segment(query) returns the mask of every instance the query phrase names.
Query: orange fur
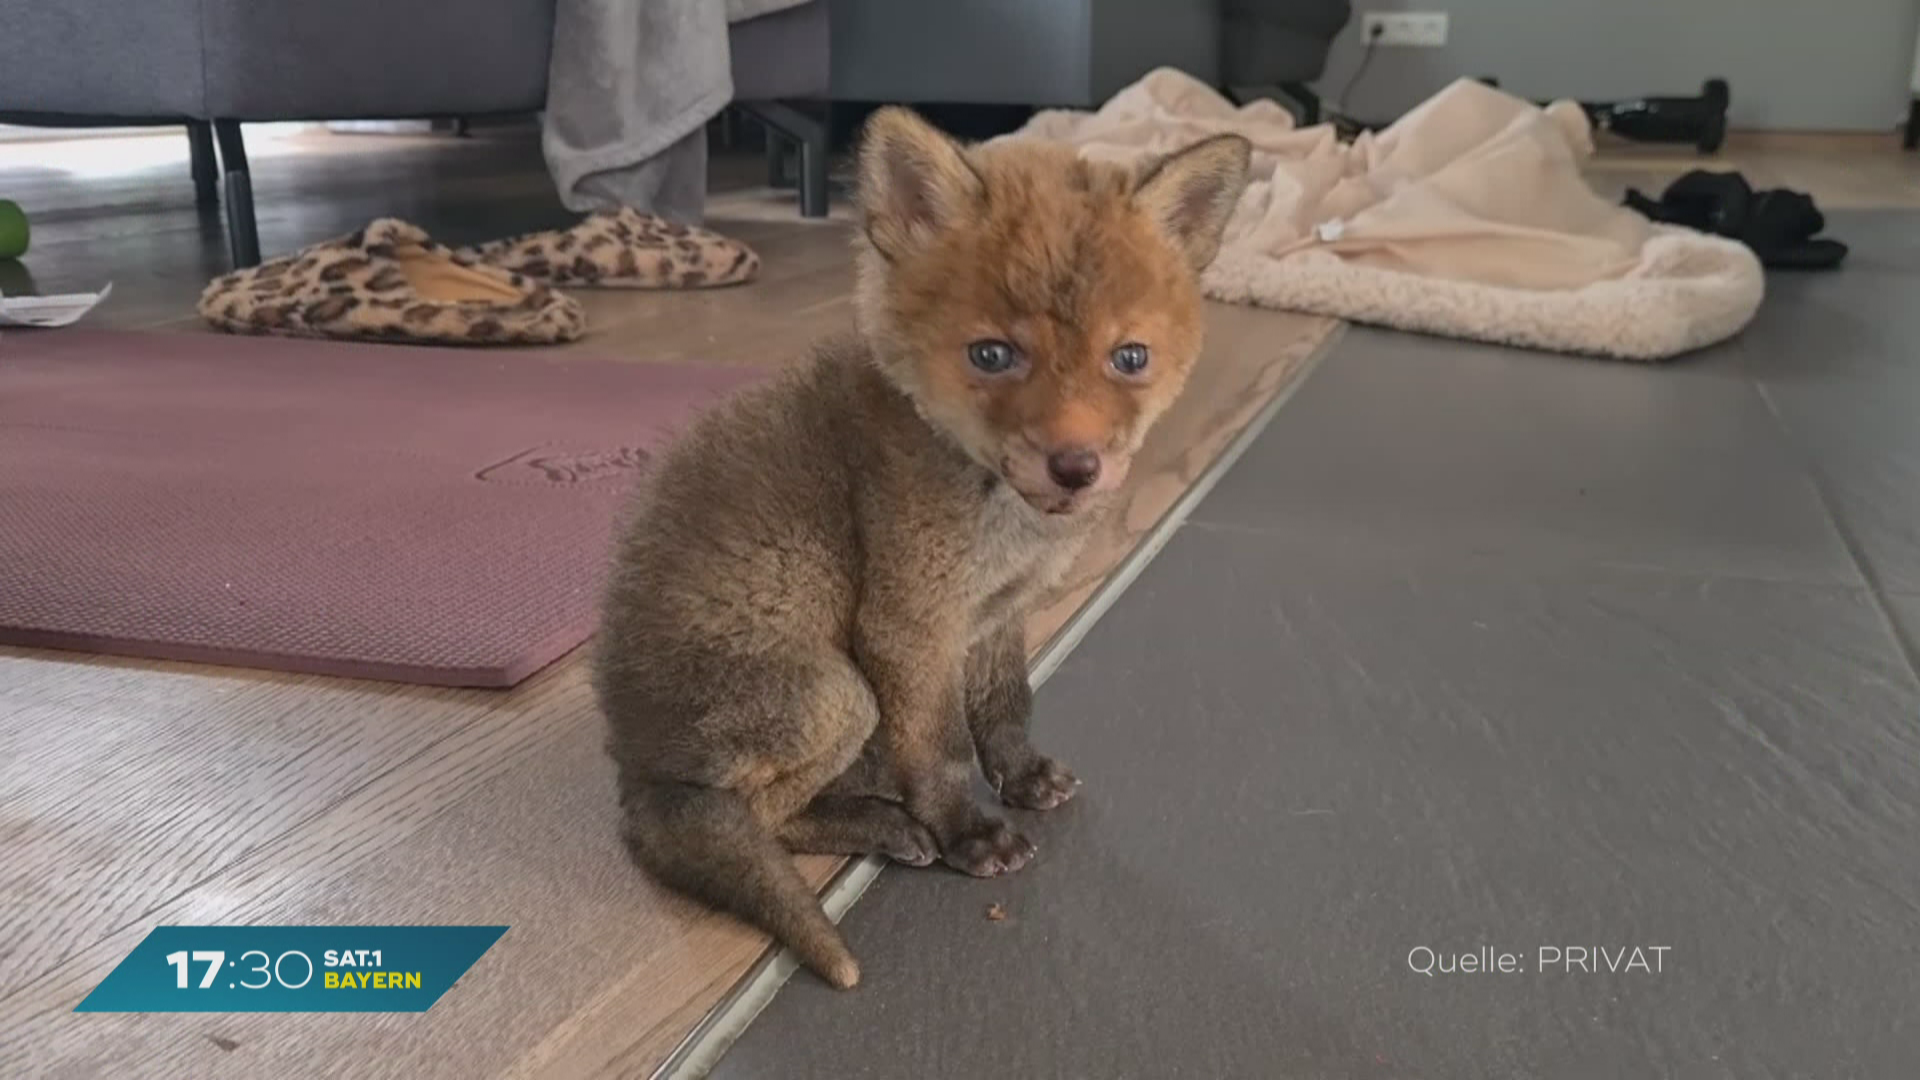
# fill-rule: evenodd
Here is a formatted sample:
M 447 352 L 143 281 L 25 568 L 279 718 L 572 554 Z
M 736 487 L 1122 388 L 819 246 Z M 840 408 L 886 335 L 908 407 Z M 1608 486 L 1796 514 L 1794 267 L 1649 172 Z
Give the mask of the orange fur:
M 1247 174 L 1244 140 L 1210 139 L 1138 176 L 1033 142 L 965 149 L 903 110 L 881 110 L 870 123 L 861 164 L 865 227 L 858 255 L 857 338 L 825 344 L 810 363 L 706 416 L 659 462 L 618 551 L 595 660 L 595 685 L 609 721 L 630 853 L 659 880 L 768 929 L 836 987 L 855 984 L 859 966 L 784 854 L 882 852 L 907 863 L 941 860 L 972 875 L 1017 871 L 1035 851 L 1006 821 L 982 813 L 969 792 L 976 761 L 1006 804 L 1046 810 L 1070 798 L 1078 780 L 1029 742 L 1024 617 L 1062 577 L 1097 524 L 1153 420 L 1175 399 L 1200 351 L 1203 320 L 1195 273 L 1210 257 Z M 1007 343 L 1019 365 L 988 375 L 969 355 L 983 341 Z M 1150 363 L 1135 375 L 1116 370 L 1113 350 L 1126 343 L 1148 347 Z M 1059 454 L 1099 465 L 1066 483 Z
M 1120 485 L 1148 427 L 1179 394 L 1202 345 L 1202 304 L 1195 271 L 1212 258 L 1221 226 L 1244 185 L 1248 148 L 1236 137 L 1210 140 L 1162 164 L 1142 179 L 1119 167 L 1082 160 L 1064 145 L 1010 141 L 964 150 L 903 110 L 882 110 L 870 124 L 866 158 L 868 228 L 860 255 L 859 314 L 890 375 L 977 460 L 1001 473 L 1035 506 L 1065 511 Z M 1098 483 L 1084 493 L 1063 492 L 1047 477 L 1046 456 L 1066 448 L 1092 449 L 1103 463 Z M 967 363 L 967 346 L 979 340 L 1006 340 L 1024 355 L 1023 372 L 986 376 Z M 1147 346 L 1152 361 L 1139 377 L 1122 376 L 1108 363 L 1114 349 L 1129 342 Z

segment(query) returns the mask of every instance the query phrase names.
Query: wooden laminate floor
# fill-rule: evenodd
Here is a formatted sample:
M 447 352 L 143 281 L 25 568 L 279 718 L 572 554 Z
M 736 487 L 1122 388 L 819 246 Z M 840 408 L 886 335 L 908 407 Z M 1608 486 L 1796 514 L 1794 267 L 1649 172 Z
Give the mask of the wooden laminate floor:
M 332 1069 L 456 1076 L 642 1075 L 660 1061 L 763 949 L 760 936 L 658 891 L 628 866 L 615 838 L 611 779 L 577 654 L 508 693 L 468 692 L 22 650 L 0 650 L 0 833 L 7 848 L 0 883 L 7 906 L 0 955 L 0 1074 L 309 1075 L 320 1060 Z M 509 923 L 514 929 L 428 1015 L 74 1015 L 70 1008 L 156 923 Z M 201 332 L 190 307 L 205 279 L 224 268 L 218 220 L 194 210 L 177 137 L 0 145 L 0 191 L 30 207 L 37 238 L 25 266 L 39 292 L 116 285 L 99 325 Z M 471 139 L 301 134 L 256 139 L 253 156 L 264 250 L 282 252 L 389 214 L 415 220 L 446 241 L 467 242 L 563 222 L 529 131 L 496 131 Z M 711 221 L 761 251 L 763 276 L 748 288 L 687 294 L 580 293 L 594 330 L 573 350 L 618 361 L 784 365 L 850 318 L 847 221 L 802 222 L 788 196 L 727 183 L 761 167 L 745 159 L 720 161 Z M 1138 466 L 1129 507 L 1030 629 L 1036 647 L 1047 639 L 1277 389 L 1295 377 L 1336 328 L 1329 320 L 1218 308 L 1208 360 Z M 814 858 L 806 868 L 823 881 L 836 863 Z
M 1672 179 L 1692 169 L 1738 170 L 1758 189 L 1785 187 L 1808 192 L 1824 210 L 1920 207 L 1920 152 L 1903 152 L 1896 135 L 1825 133 L 1733 133 L 1719 153 L 1705 157 L 1686 147 L 1631 143 L 1604 135 L 1588 171 L 1595 188 L 1610 195 L 1634 185 L 1654 196 Z
M 256 1076 L 261 1075 L 631 1076 L 647 1074 L 762 951 L 760 936 L 661 893 L 629 868 L 615 838 L 610 771 L 577 655 L 508 692 L 460 691 L 0 648 L 0 1075 Z M 506 923 L 515 927 L 428 1015 L 73 1015 L 72 1006 L 157 923 Z M 190 307 L 204 280 L 225 268 L 219 223 L 193 208 L 183 138 L 172 136 L 0 144 L 0 194 L 29 206 L 36 246 L 0 289 L 59 291 L 116 283 L 97 324 L 200 332 Z M 389 214 L 415 220 L 444 241 L 469 242 L 563 222 L 529 130 L 495 130 L 472 139 L 263 133 L 252 145 L 264 250 L 282 252 Z M 848 322 L 848 225 L 798 220 L 788 197 L 749 187 L 757 159 L 719 161 L 712 223 L 761 250 L 764 276 L 749 288 L 692 294 L 584 293 L 594 332 L 571 349 L 616 361 L 789 364 L 813 338 Z M 1216 306 L 1207 357 L 1181 404 L 1163 421 L 1135 473 L 1129 508 L 1030 630 L 1035 647 L 1049 638 L 1268 399 L 1299 376 L 1337 328 L 1328 320 Z M 1728 159 L 1766 183 L 1792 183 L 1835 205 L 1920 203 L 1920 165 L 1885 141 L 1735 142 Z M 1597 183 L 1650 186 L 1697 164 L 1692 156 L 1630 148 L 1596 162 Z M 816 858 L 806 868 L 822 881 L 834 864 Z

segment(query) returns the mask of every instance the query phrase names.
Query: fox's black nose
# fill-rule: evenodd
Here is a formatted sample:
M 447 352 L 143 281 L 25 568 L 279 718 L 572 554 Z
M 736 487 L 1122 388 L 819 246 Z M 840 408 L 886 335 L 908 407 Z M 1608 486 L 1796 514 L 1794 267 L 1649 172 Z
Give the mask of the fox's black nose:
M 1100 457 L 1094 450 L 1082 448 L 1072 448 L 1051 453 L 1047 460 L 1048 471 L 1053 480 L 1063 488 L 1071 490 L 1081 489 L 1092 485 L 1098 477 L 1100 470 Z

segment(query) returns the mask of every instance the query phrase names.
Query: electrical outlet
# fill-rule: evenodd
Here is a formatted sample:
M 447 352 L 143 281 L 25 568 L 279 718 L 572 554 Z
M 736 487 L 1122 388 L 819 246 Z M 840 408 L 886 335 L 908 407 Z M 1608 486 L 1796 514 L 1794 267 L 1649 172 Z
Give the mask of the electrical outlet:
M 1362 33 L 1364 41 L 1383 46 L 1424 47 L 1441 47 L 1446 44 L 1450 19 L 1446 12 L 1368 12 L 1363 15 Z

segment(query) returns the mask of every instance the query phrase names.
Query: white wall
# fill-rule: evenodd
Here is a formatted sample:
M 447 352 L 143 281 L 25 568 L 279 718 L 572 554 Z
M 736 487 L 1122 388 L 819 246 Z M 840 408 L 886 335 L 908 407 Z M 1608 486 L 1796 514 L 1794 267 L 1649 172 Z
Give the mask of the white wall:
M 1332 103 L 1359 62 L 1361 14 L 1371 10 L 1447 11 L 1450 15 L 1449 45 L 1440 49 L 1380 48 L 1349 102 L 1348 112 L 1364 120 L 1389 120 L 1459 76 L 1495 75 L 1504 88 L 1531 98 L 1619 99 L 1658 94 L 1692 94 L 1708 76 L 1724 76 L 1732 85 L 1731 121 L 1736 128 L 1784 130 L 1891 130 L 1904 116 L 1913 72 L 1919 0 L 1360 0 L 1354 0 L 1355 16 L 1337 42 L 1318 88 Z

